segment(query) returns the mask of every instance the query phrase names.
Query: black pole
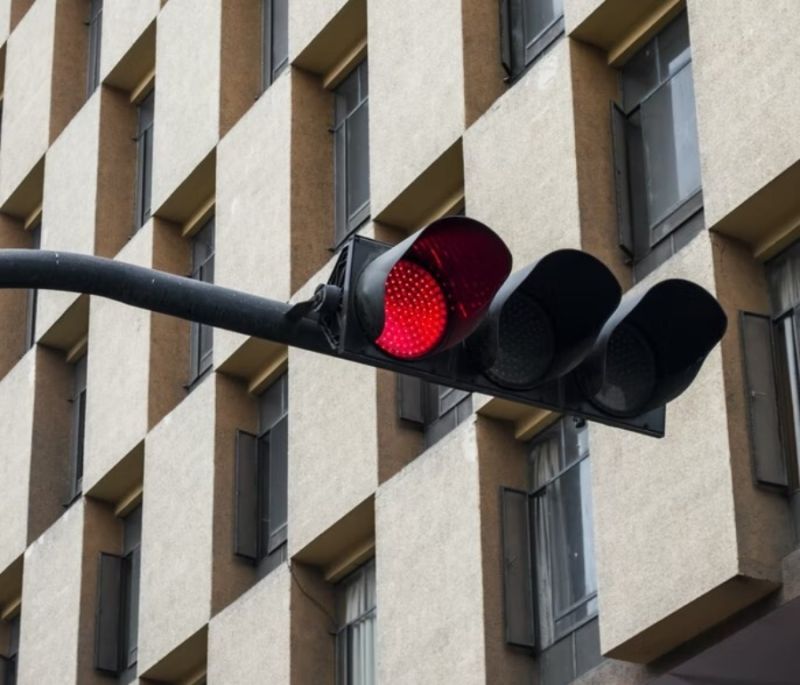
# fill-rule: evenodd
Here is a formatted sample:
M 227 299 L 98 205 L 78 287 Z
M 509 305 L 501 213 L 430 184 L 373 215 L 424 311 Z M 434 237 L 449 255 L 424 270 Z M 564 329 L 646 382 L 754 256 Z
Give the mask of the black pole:
M 84 293 L 103 297 L 133 306 L 312 351 L 329 354 L 333 353 L 320 327 L 311 319 L 286 317 L 292 305 L 176 275 L 95 256 L 64 252 L 33 249 L 1 249 L 0 254 L 0 288 L 36 288 Z

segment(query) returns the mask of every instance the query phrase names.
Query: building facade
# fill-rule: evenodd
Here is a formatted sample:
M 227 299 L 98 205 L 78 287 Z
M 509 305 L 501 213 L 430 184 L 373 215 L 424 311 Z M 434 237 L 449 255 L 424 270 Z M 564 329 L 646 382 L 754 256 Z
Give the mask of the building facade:
M 604 260 L 627 291 L 675 277 L 696 281 L 717 297 L 729 317 L 728 331 L 688 391 L 668 406 L 666 438 L 655 439 L 429 383 L 83 295 L 48 291 L 0 290 L 0 684 L 124 683 L 461 684 L 473 683 L 606 684 L 796 681 L 800 663 L 790 640 L 800 624 L 800 342 L 800 80 L 800 4 L 795 0 L 209 0 L 0 0 L 0 247 L 80 252 L 184 275 L 284 301 L 301 301 L 327 279 L 342 246 L 355 232 L 393 244 L 442 215 L 465 214 L 491 226 L 509 244 L 517 268 L 556 248 L 580 248 Z

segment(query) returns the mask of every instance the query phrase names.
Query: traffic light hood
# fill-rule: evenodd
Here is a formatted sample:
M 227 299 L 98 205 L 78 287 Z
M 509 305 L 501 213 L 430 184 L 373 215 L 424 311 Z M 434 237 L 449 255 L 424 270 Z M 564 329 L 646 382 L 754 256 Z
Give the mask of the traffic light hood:
M 571 371 L 589 352 L 603 326 L 621 301 L 621 287 L 607 267 L 591 255 L 575 249 L 562 249 L 550 253 L 509 277 L 495 295 L 487 315 L 477 331 L 466 343 L 489 379 L 505 387 L 522 389 L 536 386 Z
M 722 337 L 727 327 L 727 317 L 716 299 L 703 288 L 686 280 L 670 279 L 658 283 L 645 292 L 626 295 L 599 335 L 596 345 L 584 363 L 576 371 L 580 383 L 589 400 L 598 408 L 618 416 L 633 416 L 663 405 L 681 394 L 691 383 L 699 371 L 705 358 Z
M 357 278 L 355 295 L 357 315 L 365 334 L 385 353 L 398 359 L 416 359 L 448 349 L 463 341 L 478 325 L 497 291 L 506 279 L 511 269 L 511 255 L 504 243 L 493 231 L 478 221 L 459 216 L 437 220 L 369 262 Z

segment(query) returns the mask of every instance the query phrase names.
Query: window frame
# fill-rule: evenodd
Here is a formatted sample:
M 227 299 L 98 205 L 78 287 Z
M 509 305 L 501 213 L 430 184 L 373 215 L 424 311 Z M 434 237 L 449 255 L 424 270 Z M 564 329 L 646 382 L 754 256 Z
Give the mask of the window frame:
M 425 450 L 442 439 L 470 417 L 473 412 L 472 393 L 447 386 L 428 382 L 413 376 L 397 374 L 397 405 L 399 418 L 418 427 L 423 433 Z M 451 394 L 457 394 L 449 403 L 444 401 Z M 447 423 L 453 423 L 448 428 Z
M 622 104 L 611 103 L 612 144 L 614 156 L 617 221 L 620 238 L 619 243 L 632 265 L 636 280 L 641 279 L 668 259 L 705 228 L 702 177 L 698 187 L 688 192 L 686 196 L 674 202 L 659 219 L 652 221 L 648 215 L 646 153 L 640 125 L 634 122 L 641 115 L 642 107 L 688 69 L 693 86 L 691 40 L 687 37 L 687 53 L 670 74 L 662 75 L 660 37 L 679 21 L 689 22 L 684 9 L 634 53 L 620 71 Z M 625 68 L 647 50 L 654 50 L 652 69 L 656 71 L 649 89 L 639 93 L 634 102 L 628 102 L 625 85 Z M 696 124 L 696 95 L 691 106 L 695 109 L 694 122 L 695 146 L 698 151 L 696 163 L 700 170 L 699 142 Z
M 191 237 L 192 267 L 189 275 L 192 279 L 207 283 L 214 283 L 215 244 L 216 238 L 215 215 L 211 215 L 205 219 L 200 227 Z M 190 340 L 189 381 L 186 387 L 190 391 L 213 370 L 213 326 L 192 321 L 190 321 Z M 204 334 L 208 335 L 208 349 L 203 348 Z M 199 253 L 205 247 L 206 253 L 203 257 L 198 257 Z
M 278 27 L 281 31 L 285 30 L 285 42 L 287 49 L 281 60 L 275 66 L 275 35 L 276 31 L 275 12 L 275 3 L 280 2 L 287 4 L 283 14 L 288 17 L 288 0 L 261 0 L 262 23 L 261 48 L 262 70 L 262 92 L 267 90 L 287 67 L 289 63 L 288 46 L 288 21 L 286 27 Z
M 374 666 L 375 660 L 374 622 L 377 618 L 377 601 L 376 592 L 374 592 L 375 603 L 356 617 L 348 621 L 342 618 L 338 609 L 338 604 L 350 584 L 357 582 L 369 583 L 371 573 L 373 586 L 377 583 L 375 558 L 373 557 L 343 578 L 336 586 L 337 598 L 337 615 L 335 639 L 335 685 L 353 685 L 351 677 L 351 666 L 348 660 L 341 657 L 349 654 L 350 641 L 350 632 L 353 626 L 359 625 L 369 620 L 373 620 L 373 637 L 372 644 L 373 650 L 372 661 Z M 373 678 L 370 682 L 374 682 L 375 673 L 373 672 Z
M 25 352 L 34 347 L 36 339 L 36 317 L 38 305 L 38 290 L 30 287 L 27 291 L 26 316 L 25 345 Z M 40 249 L 41 245 L 41 233 L 42 221 L 40 215 L 27 230 L 30 232 L 31 244 L 31 249 Z
M 72 363 L 72 394 L 70 399 L 71 407 L 70 464 L 70 489 L 68 505 L 77 500 L 82 495 L 82 483 L 84 466 L 86 414 L 88 355 L 84 353 L 81 357 Z
M 334 89 L 333 126 L 330 130 L 333 137 L 334 157 L 334 196 L 335 230 L 332 250 L 336 251 L 370 219 L 370 205 L 371 199 L 369 189 L 370 176 L 369 159 L 369 78 L 368 60 L 367 56 L 355 65 Z M 367 191 L 367 199 L 359 206 L 350 211 L 347 204 L 350 170 L 349 164 L 350 152 L 348 142 L 351 120 L 366 108 L 366 121 L 367 169 L 362 170 L 366 177 Z M 342 87 L 351 79 L 356 80 L 358 91 L 358 101 L 354 107 L 347 109 L 345 96 L 341 94 Z M 340 102 L 344 102 L 343 113 L 340 113 Z
M 103 0 L 89 0 L 89 16 L 86 22 L 89 35 L 88 43 L 87 86 L 87 97 L 91 96 L 99 85 L 101 49 L 102 29 Z
M 541 0 L 501 0 L 500 5 L 501 47 L 502 54 L 501 63 L 506 72 L 506 82 L 512 84 L 519 80 L 547 49 L 565 34 L 564 9 L 562 1 L 559 14 L 546 26 L 530 38 L 526 35 L 525 2 L 537 2 Z
M 137 146 L 136 189 L 134 232 L 138 230 L 145 225 L 152 215 L 152 175 L 153 153 L 153 137 L 155 97 L 155 88 L 151 88 L 137 103 L 137 132 L 134 140 Z

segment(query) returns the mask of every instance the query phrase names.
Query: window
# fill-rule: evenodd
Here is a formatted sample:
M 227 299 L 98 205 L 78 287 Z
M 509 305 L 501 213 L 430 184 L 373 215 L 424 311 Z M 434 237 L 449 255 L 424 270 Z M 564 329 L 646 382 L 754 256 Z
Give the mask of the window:
M 100 58 L 102 27 L 102 18 L 103 0 L 90 0 L 90 10 L 88 22 L 87 22 L 89 34 L 89 46 L 87 76 L 87 92 L 89 96 L 95 91 L 99 83 Z
M 337 588 L 337 616 L 338 628 L 336 638 L 336 685 L 372 685 L 375 681 L 375 659 L 374 636 L 376 615 L 375 564 L 373 559 L 347 577 Z
M 87 356 L 83 355 L 72 367 L 72 376 L 73 388 L 71 400 L 72 408 L 72 425 L 70 451 L 71 459 L 71 477 L 70 502 L 75 500 L 82 493 L 82 483 L 84 458 L 86 400 Z
M 437 442 L 472 414 L 471 393 L 441 385 L 426 382 L 412 376 L 398 375 L 398 405 L 400 418 L 415 424 L 424 431 L 426 449 Z
M 135 679 L 138 654 L 138 624 L 141 553 L 142 506 L 138 505 L 125 518 L 123 524 L 123 554 L 119 555 L 101 553 L 98 580 L 98 599 L 95 642 L 95 666 L 99 670 L 119 677 L 119 683 L 129 683 Z
M 754 477 L 759 484 L 785 492 L 792 501 L 797 535 L 800 540 L 800 416 L 800 243 L 796 243 L 767 264 L 767 274 L 773 315 L 766 315 L 742 312 L 740 322 L 745 360 L 744 368 L 749 417 L 749 428 Z
M 259 398 L 259 426 L 257 435 L 241 431 L 237 431 L 236 458 L 236 530 L 235 553 L 255 564 L 260 575 L 265 575 L 287 559 L 288 445 L 288 376 L 284 374 L 264 391 Z
M 502 61 L 510 79 L 515 79 L 548 47 L 564 32 L 563 7 L 563 0 L 501 0 L 501 31 Z
M 600 662 L 599 637 L 596 618 L 597 598 L 592 520 L 591 477 L 587 429 L 585 421 L 566 417 L 532 442 L 529 460 L 529 488 L 527 492 L 503 488 L 503 528 L 506 641 L 512 644 L 537 649 L 542 683 L 568 683 Z
M 214 242 L 215 222 L 213 216 L 197 232 L 192 238 L 192 278 L 208 283 L 214 283 Z M 190 386 L 202 378 L 212 368 L 213 358 L 213 327 L 203 324 L 192 322 L 190 328 Z
M 262 0 L 262 86 L 264 90 L 272 84 L 288 64 L 288 0 Z
M 681 248 L 704 227 L 702 194 L 690 44 L 687 15 L 683 12 L 629 60 L 622 70 L 623 106 L 612 103 L 612 127 L 620 244 L 632 260 L 637 278 L 647 274 Z
M 335 185 L 335 245 L 338 246 L 369 218 L 370 206 L 369 169 L 368 98 L 368 67 L 365 59 L 335 89 L 334 131 Z
M 25 349 L 28 350 L 32 348 L 35 343 L 36 337 L 35 331 L 38 291 L 30 288 L 27 292 L 26 327 Z M 39 249 L 41 244 L 41 219 L 38 219 L 30 229 L 31 245 L 31 249 Z
M 144 225 L 151 216 L 151 198 L 153 139 L 154 105 L 155 90 L 151 90 L 141 101 L 137 106 L 138 118 L 138 124 L 136 140 L 137 148 L 136 225 L 137 229 Z
M 8 644 L 5 656 L 0 656 L 0 685 L 16 685 L 17 681 L 17 659 L 19 643 L 20 615 L 18 612 L 15 616 L 7 620 L 8 630 Z

